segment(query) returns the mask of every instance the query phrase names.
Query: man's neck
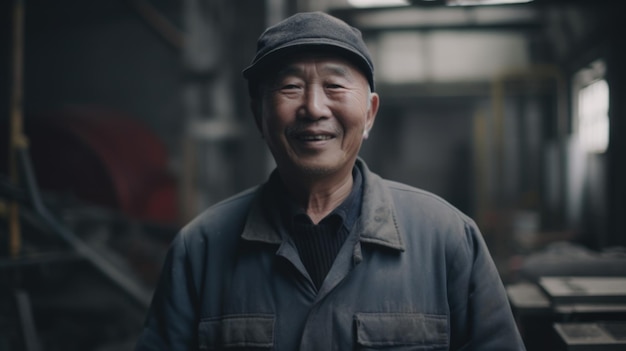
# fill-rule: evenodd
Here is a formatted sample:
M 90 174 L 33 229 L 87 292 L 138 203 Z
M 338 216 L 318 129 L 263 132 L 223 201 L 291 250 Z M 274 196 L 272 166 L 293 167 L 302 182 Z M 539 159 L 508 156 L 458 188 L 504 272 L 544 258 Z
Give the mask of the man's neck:
M 283 180 L 287 189 L 297 203 L 302 207 L 313 222 L 317 224 L 320 221 L 337 207 L 348 197 L 352 190 L 353 182 L 352 174 L 350 172 L 347 176 L 343 176 L 338 179 L 318 179 L 306 182 L 289 180 L 285 181 L 285 177 Z

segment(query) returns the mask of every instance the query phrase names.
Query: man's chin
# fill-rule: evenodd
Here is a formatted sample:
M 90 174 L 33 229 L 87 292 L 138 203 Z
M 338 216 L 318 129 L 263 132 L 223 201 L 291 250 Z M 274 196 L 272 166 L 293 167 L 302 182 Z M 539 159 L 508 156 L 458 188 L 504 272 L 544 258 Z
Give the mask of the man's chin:
M 279 167 L 296 177 L 299 176 L 310 178 L 322 178 L 335 175 L 342 172 L 347 165 L 348 160 L 333 155 L 330 157 L 321 157 L 324 155 L 290 155 L 291 157 L 284 159 L 282 163 Z
M 313 160 L 308 162 L 305 160 L 300 160 L 295 165 L 298 170 L 302 175 L 310 177 L 322 177 L 330 175 L 337 171 L 337 166 L 333 164 L 326 162 L 321 162 L 318 160 Z
M 323 167 L 305 167 L 301 169 L 304 175 L 305 174 L 312 177 L 321 177 L 329 175 L 333 173 L 332 169 Z

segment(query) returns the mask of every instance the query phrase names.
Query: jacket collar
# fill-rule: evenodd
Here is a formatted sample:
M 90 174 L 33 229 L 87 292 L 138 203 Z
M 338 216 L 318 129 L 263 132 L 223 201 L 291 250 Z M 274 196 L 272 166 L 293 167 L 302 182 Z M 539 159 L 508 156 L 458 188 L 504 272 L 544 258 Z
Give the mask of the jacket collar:
M 361 242 L 378 245 L 401 251 L 405 250 L 398 227 L 391 195 L 382 178 L 368 169 L 364 161 L 359 158 L 356 161 L 356 165 L 361 171 L 364 183 L 361 216 L 357 223 Z M 241 237 L 246 240 L 262 242 L 270 244 L 281 244 L 283 240 L 276 224 L 279 219 L 278 210 L 272 210 L 277 206 L 272 206 L 273 198 L 266 193 L 267 187 L 265 183 L 257 192 L 249 214 Z

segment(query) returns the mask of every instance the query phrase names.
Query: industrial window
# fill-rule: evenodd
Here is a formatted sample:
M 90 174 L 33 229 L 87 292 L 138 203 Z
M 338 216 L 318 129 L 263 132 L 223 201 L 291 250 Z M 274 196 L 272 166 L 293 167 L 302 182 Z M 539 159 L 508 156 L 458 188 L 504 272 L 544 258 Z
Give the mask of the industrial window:
M 603 153 L 607 150 L 609 142 L 609 115 L 608 117 L 610 103 L 609 98 L 609 85 L 605 79 L 606 67 L 604 60 L 598 59 L 576 73 L 573 77 L 572 85 L 573 109 L 572 113 L 573 119 L 572 127 L 579 146 L 583 152 L 594 154 L 599 154 Z
M 609 87 L 605 79 L 599 79 L 581 88 L 578 93 L 578 105 L 577 130 L 580 144 L 585 151 L 592 153 L 601 153 L 605 152 L 608 146 L 609 136 L 609 120 L 608 116 L 609 104 Z

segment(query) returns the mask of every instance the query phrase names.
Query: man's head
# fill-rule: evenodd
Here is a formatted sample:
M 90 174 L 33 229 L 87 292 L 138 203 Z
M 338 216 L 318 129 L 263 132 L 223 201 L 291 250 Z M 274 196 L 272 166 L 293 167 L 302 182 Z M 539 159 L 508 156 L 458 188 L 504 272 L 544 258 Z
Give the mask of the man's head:
M 359 31 L 340 20 L 320 12 L 295 15 L 266 30 L 259 39 L 258 51 L 251 66 L 244 70 L 244 75 L 249 81 L 252 100 L 251 104 L 256 122 L 273 155 L 281 174 L 285 177 L 305 177 L 312 179 L 349 176 L 363 140 L 368 134 L 373 124 L 379 104 L 378 95 L 373 92 L 373 65 Z

